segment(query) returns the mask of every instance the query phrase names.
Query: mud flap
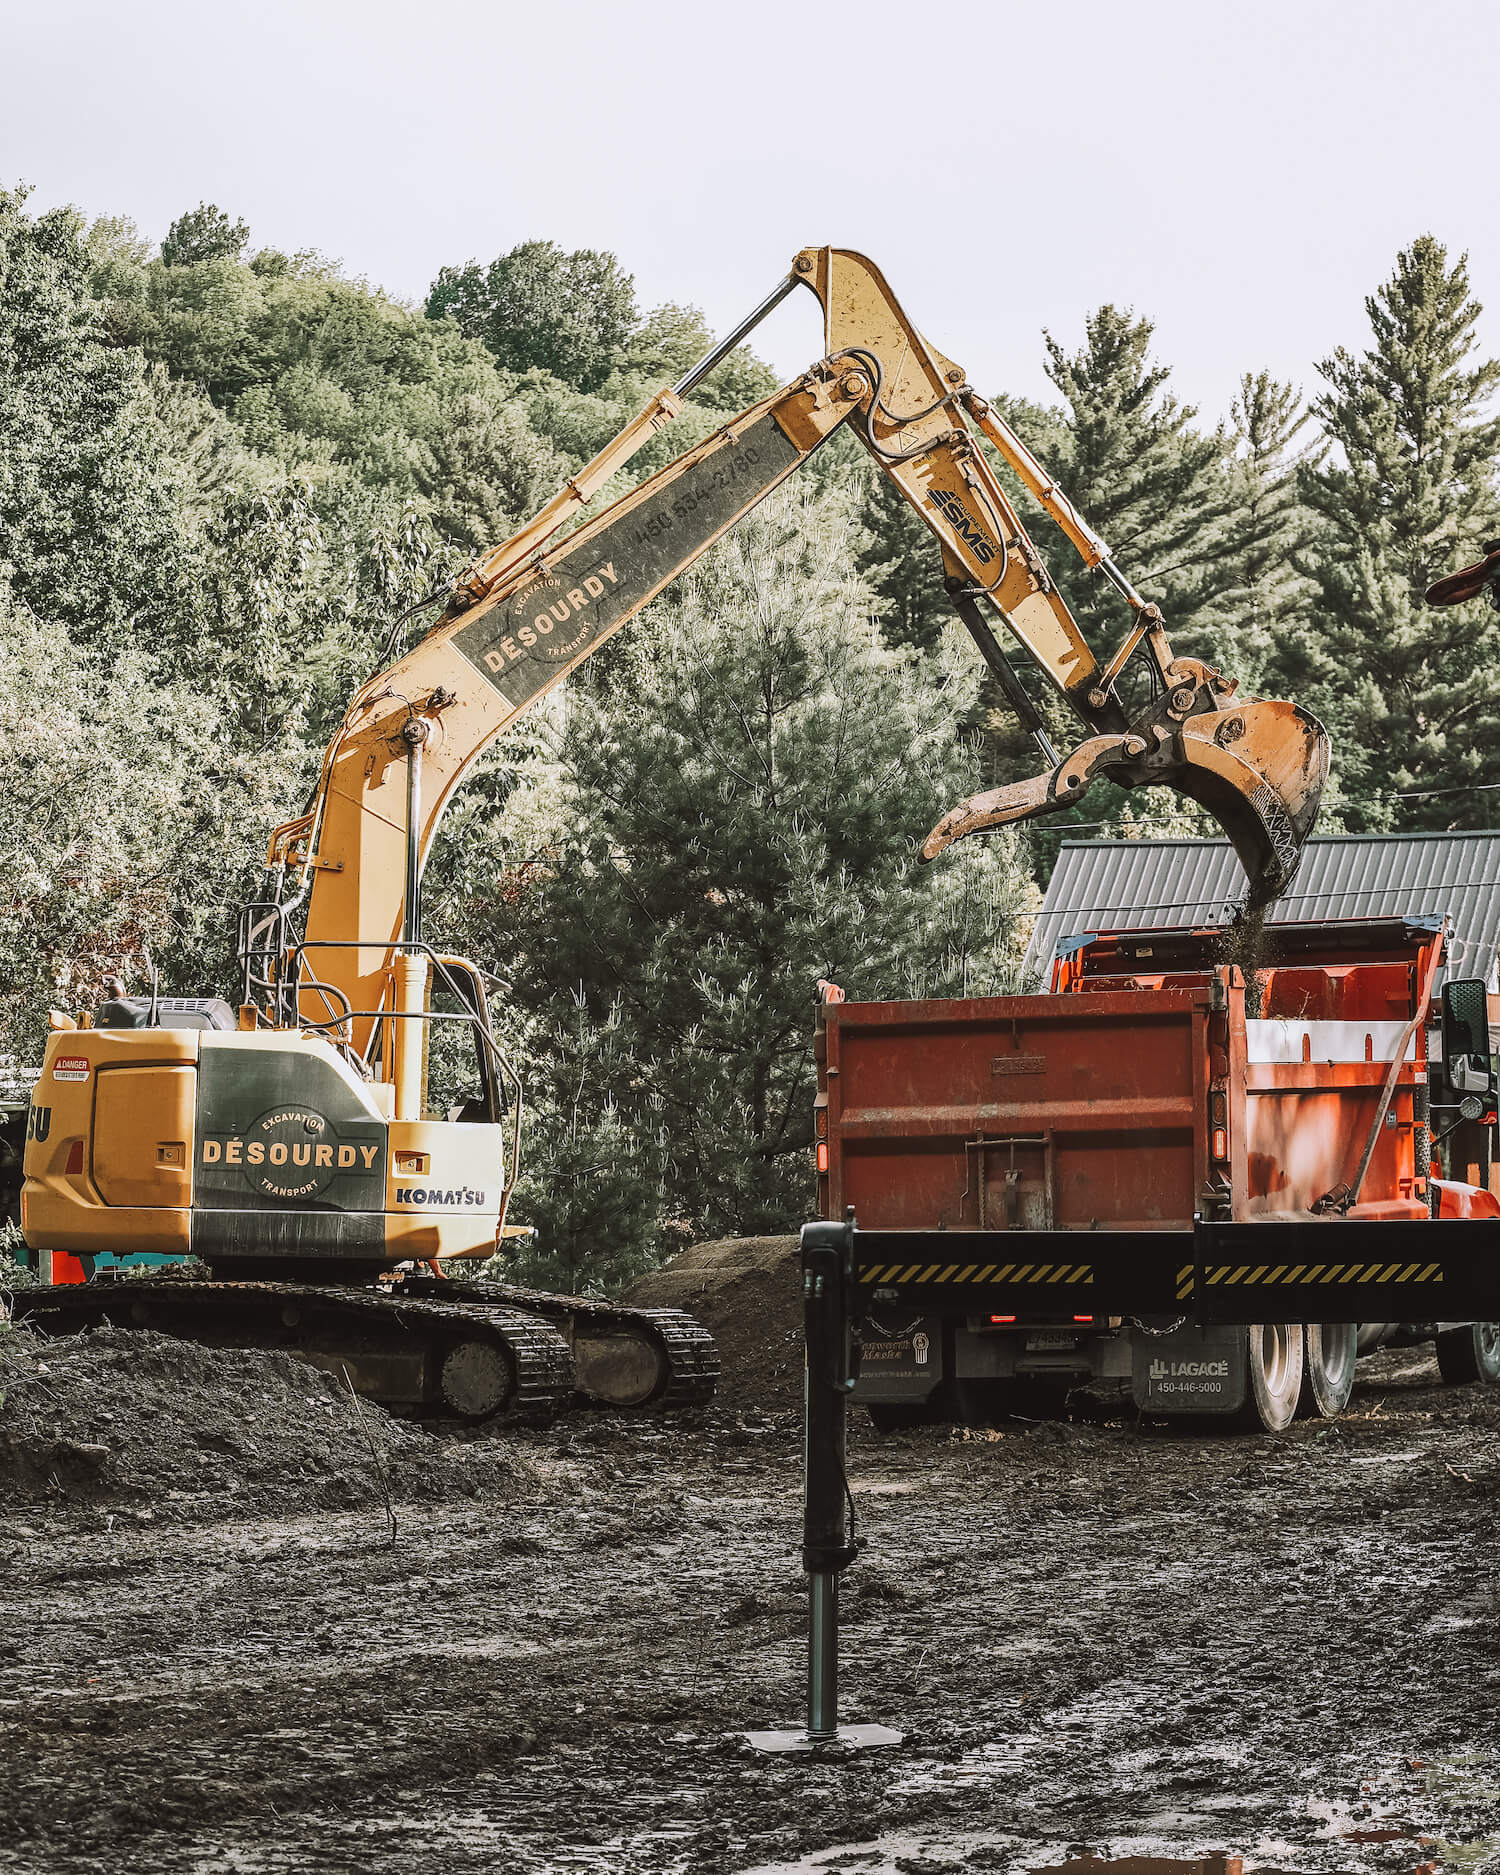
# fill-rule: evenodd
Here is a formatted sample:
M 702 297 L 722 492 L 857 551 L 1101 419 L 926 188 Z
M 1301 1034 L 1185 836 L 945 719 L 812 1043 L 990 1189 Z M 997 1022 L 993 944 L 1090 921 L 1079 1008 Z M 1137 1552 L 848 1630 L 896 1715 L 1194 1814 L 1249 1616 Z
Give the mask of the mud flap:
M 1243 1327 L 1220 1326 L 1204 1328 L 1184 1327 L 1163 1336 L 1133 1331 L 1133 1398 L 1138 1411 L 1154 1414 L 1231 1414 L 1239 1412 L 1246 1402 L 1248 1382 L 1247 1339 Z
M 870 1317 L 860 1324 L 861 1351 L 859 1373 L 851 1399 L 858 1404 L 919 1404 L 925 1401 L 945 1378 L 944 1335 L 939 1317 L 909 1318 L 895 1326 L 885 1325 Z

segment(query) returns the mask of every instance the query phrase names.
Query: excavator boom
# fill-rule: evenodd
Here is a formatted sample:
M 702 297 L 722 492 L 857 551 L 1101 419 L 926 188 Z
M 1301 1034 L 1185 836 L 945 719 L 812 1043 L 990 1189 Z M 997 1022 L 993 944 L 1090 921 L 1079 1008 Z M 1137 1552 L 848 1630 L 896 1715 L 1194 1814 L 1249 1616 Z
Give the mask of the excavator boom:
M 1046 470 L 953 363 L 923 340 L 870 260 L 844 249 L 805 249 L 768 300 L 677 385 L 660 393 L 533 521 L 462 576 L 438 625 L 400 662 L 362 688 L 325 757 L 315 809 L 273 836 L 270 862 L 298 880 L 308 899 L 298 1004 L 306 1021 L 344 1020 L 341 1034 L 362 1053 L 384 1006 L 397 948 L 417 935 L 412 901 L 422 862 L 452 792 L 483 747 L 587 658 L 846 422 L 935 535 L 956 608 L 1041 750 L 1048 772 L 960 803 L 928 837 L 927 859 L 966 835 L 1076 804 L 1092 781 L 1167 786 L 1201 803 L 1226 828 L 1259 903 L 1285 889 L 1315 818 L 1328 763 L 1328 740 L 1314 719 L 1287 703 L 1233 700 L 1234 683 L 1194 658 L 1174 658 L 1159 610 L 1140 597 Z M 815 366 L 592 517 L 560 535 L 607 478 L 674 417 L 692 384 L 799 283 L 816 292 L 825 313 L 825 355 Z M 1105 660 L 1086 642 L 981 444 L 987 441 L 1085 560 L 1118 588 L 1131 614 L 1124 640 Z M 995 617 L 1082 721 L 1088 738 L 1062 759 L 994 635 Z M 1153 701 L 1127 710 L 1117 683 L 1128 661 L 1146 664 Z

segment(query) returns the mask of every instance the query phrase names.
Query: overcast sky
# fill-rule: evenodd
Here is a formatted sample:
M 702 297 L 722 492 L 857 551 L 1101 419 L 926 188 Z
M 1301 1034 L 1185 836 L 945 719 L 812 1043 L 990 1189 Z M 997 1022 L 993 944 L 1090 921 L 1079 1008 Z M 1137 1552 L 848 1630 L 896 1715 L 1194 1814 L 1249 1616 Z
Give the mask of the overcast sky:
M 0 11 L 0 183 L 31 182 L 36 203 L 131 216 L 152 239 L 202 198 L 248 220 L 255 245 L 319 249 L 400 297 L 419 300 L 440 264 L 494 256 L 527 237 L 614 250 L 635 276 L 641 303 L 696 302 L 720 331 L 761 298 L 805 243 L 854 246 L 876 258 L 919 326 L 983 388 L 1046 396 L 1041 328 L 1075 345 L 1087 310 L 1108 299 L 1148 315 L 1180 396 L 1224 415 L 1241 371 L 1266 367 L 1313 389 L 1316 361 L 1335 345 L 1364 343 L 1363 297 L 1387 275 L 1398 247 L 1425 230 L 1470 255 L 1486 351 L 1500 351 L 1500 10 L 1482 0 L 1216 0 L 832 6 L 820 0 L 764 0 L 734 8 L 636 0 L 635 5 L 379 0 L 132 0 L 6 0 Z M 755 342 L 788 375 L 821 351 L 814 300 L 795 295 Z

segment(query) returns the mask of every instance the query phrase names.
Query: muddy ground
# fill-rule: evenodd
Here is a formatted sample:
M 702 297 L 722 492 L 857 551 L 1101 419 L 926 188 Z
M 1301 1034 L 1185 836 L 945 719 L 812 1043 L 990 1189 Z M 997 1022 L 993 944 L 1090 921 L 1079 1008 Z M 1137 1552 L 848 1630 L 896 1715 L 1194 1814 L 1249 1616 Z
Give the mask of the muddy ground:
M 397 1527 L 391 1542 L 384 1483 L 356 1412 L 325 1377 L 287 1358 L 171 1350 L 143 1338 L 154 1378 L 143 1393 L 119 1362 L 121 1335 L 71 1347 L 14 1338 L 4 1360 L 0 1490 L 0 1869 L 116 1872 L 539 1871 L 1031 1870 L 1074 1853 L 1243 1853 L 1247 1868 L 1357 1871 L 1500 1868 L 1500 1603 L 1496 1559 L 1500 1390 L 1442 1389 L 1422 1356 L 1387 1352 L 1366 1364 L 1350 1417 L 1285 1437 L 1182 1437 L 1116 1418 L 1014 1422 L 967 1438 L 938 1428 L 880 1438 L 857 1415 L 850 1473 L 867 1551 L 846 1579 L 846 1716 L 903 1727 L 898 1749 L 820 1762 L 754 1756 L 737 1733 L 799 1718 L 804 1657 L 797 1416 L 735 1403 L 678 1421 L 577 1416 L 553 1428 L 446 1442 L 374 1415 Z

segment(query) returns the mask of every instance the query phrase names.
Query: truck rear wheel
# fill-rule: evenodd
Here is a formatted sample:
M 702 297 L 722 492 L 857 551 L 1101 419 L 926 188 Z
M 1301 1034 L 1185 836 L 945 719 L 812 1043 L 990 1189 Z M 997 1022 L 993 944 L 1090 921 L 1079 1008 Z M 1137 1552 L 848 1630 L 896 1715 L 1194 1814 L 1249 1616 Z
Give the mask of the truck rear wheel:
M 1475 1323 L 1439 1333 L 1436 1338 L 1437 1359 L 1441 1376 L 1446 1384 L 1500 1383 L 1500 1323 Z
M 1303 1325 L 1303 1372 L 1297 1416 L 1335 1419 L 1345 1409 L 1352 1393 L 1358 1349 L 1359 1328 L 1353 1323 L 1311 1323 Z
M 1242 1426 L 1274 1433 L 1286 1430 L 1296 1417 L 1303 1376 L 1303 1333 L 1301 1324 L 1257 1324 L 1247 1328 L 1247 1393 L 1238 1418 Z

